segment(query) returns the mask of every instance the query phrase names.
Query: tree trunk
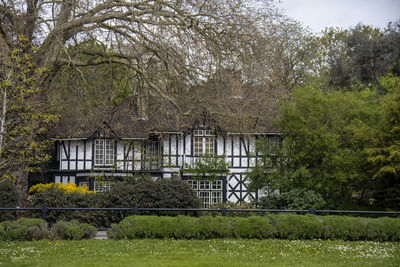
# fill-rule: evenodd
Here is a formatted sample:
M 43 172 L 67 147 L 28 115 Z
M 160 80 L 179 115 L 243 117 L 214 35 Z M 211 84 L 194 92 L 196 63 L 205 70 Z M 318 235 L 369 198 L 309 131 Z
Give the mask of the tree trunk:
M 18 206 L 22 208 L 23 207 L 27 207 L 28 193 L 28 171 L 26 170 L 26 166 L 22 166 L 20 170 L 16 172 L 16 183 L 18 198 Z
M 148 107 L 148 101 L 146 93 L 142 90 L 139 90 L 137 96 L 137 110 L 138 118 L 141 120 L 148 120 L 148 111 L 147 113 Z

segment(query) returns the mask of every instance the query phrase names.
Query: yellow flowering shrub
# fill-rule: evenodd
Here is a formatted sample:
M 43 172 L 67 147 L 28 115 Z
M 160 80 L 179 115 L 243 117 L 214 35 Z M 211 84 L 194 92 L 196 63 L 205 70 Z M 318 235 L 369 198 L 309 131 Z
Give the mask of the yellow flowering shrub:
M 86 185 L 79 187 L 76 184 L 67 182 L 69 183 L 66 184 L 60 183 L 37 184 L 29 188 L 29 193 L 37 193 L 45 191 L 55 187 L 58 190 L 60 190 L 67 194 L 76 192 L 79 193 L 83 194 L 92 193 L 97 193 L 94 191 L 90 191 L 87 185 Z

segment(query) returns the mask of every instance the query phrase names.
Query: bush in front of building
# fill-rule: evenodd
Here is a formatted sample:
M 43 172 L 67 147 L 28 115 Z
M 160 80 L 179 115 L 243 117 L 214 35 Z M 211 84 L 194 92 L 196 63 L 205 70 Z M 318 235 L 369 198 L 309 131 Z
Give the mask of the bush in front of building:
M 297 188 L 289 191 L 278 194 L 274 194 L 270 196 L 266 196 L 260 197 L 256 204 L 258 208 L 265 209 L 289 209 L 298 210 L 321 209 L 326 206 L 326 202 L 321 195 L 322 194 L 317 193 L 312 190 L 308 190 L 303 188 Z
M 196 194 L 189 184 L 183 180 L 178 178 L 162 178 L 154 179 L 153 177 L 144 175 L 128 178 L 121 182 L 115 184 L 111 190 L 104 194 L 111 203 L 117 203 L 125 207 L 158 208 L 198 208 L 201 204 Z
M 79 208 L 98 207 L 98 199 L 97 194 L 92 194 L 82 193 L 78 191 L 75 191 L 68 193 L 56 186 L 52 186 L 44 190 L 35 193 L 30 197 L 31 206 L 40 208 L 44 206 L 62 208 Z M 52 210 L 47 213 L 46 219 L 48 223 L 53 224 L 61 220 L 69 221 L 75 219 L 79 220 L 80 222 L 87 223 L 92 225 L 101 226 L 103 220 L 102 216 L 103 216 L 102 212 L 96 211 L 86 211 L 56 210 Z M 33 212 L 34 217 L 41 217 L 41 212 Z
M 131 208 L 135 207 L 146 208 L 198 208 L 201 204 L 194 191 L 184 180 L 175 178 L 161 179 L 157 179 L 147 176 L 138 176 L 134 177 L 131 177 L 120 182 L 116 182 L 110 190 L 99 195 L 99 207 L 114 207 Z M 132 212 L 116 211 L 110 215 L 110 223 L 115 223 L 132 214 Z M 171 215 L 171 212 L 158 212 L 157 215 Z M 145 212 L 141 211 L 140 214 L 151 214 L 151 212 Z
M 65 184 L 59 183 L 50 183 L 44 184 L 40 183 L 32 186 L 30 187 L 29 192 L 31 194 L 39 193 L 45 191 L 46 191 L 52 188 L 58 188 L 56 189 L 62 191 L 65 193 L 79 193 L 83 194 L 96 193 L 96 191 L 90 191 L 87 185 L 81 186 L 77 186 L 76 184 L 67 182 L 69 183 Z
M 117 225 L 113 225 L 108 232 L 109 237 L 115 239 L 155 238 L 198 239 L 225 238 L 258 238 L 262 239 L 269 238 L 292 239 L 329 239 L 352 240 L 395 241 L 400 241 L 400 218 L 367 218 L 343 216 L 325 216 L 285 214 L 271 214 L 266 216 L 252 216 L 247 218 L 235 217 L 215 217 L 203 216 L 198 218 L 181 216 L 174 217 L 138 216 L 131 216 L 124 219 Z
M 198 208 L 200 205 L 200 201 L 191 187 L 183 180 L 174 178 L 168 179 L 157 179 L 147 176 L 135 176 L 127 178 L 123 181 L 116 182 L 109 191 L 93 194 L 77 190 L 66 190 L 56 184 L 50 185 L 40 185 L 31 190 L 31 207 L 40 207 L 44 206 L 51 207 L 72 208 L 76 207 L 81 208 L 131 208 L 135 207 L 146 208 Z M 83 223 L 87 223 L 99 227 L 109 227 L 113 223 L 117 223 L 127 216 L 132 215 L 132 211 L 73 211 L 69 210 L 61 211 L 55 211 L 53 210 L 48 212 L 46 219 L 51 225 L 61 220 L 69 221 L 75 219 Z M 159 212 L 158 215 L 170 215 L 173 213 Z M 34 212 L 36 217 L 40 217 L 40 212 Z

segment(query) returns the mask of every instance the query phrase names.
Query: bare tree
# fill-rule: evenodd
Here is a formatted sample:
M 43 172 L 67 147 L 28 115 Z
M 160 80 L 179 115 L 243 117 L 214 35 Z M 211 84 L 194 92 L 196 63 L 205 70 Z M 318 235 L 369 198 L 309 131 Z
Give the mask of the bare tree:
M 0 28 L 0 41 L 3 53 L 8 54 L 12 51 L 18 35 L 23 35 L 38 48 L 32 55 L 32 62 L 35 66 L 49 70 L 41 79 L 41 86 L 49 84 L 57 68 L 70 64 L 77 67 L 89 64 L 98 64 L 113 61 L 129 65 L 153 92 L 167 99 L 177 107 L 177 102 L 168 94 L 168 90 L 148 78 L 149 64 L 160 63 L 168 74 L 168 78 L 184 73 L 188 83 L 193 83 L 205 77 L 232 50 L 231 45 L 238 35 L 243 34 L 243 30 L 252 28 L 257 19 L 270 15 L 268 1 L 244 1 L 238 0 L 220 1 L 214 0 L 184 1 L 178 0 L 168 1 L 160 0 L 112 1 L 108 0 L 98 1 L 82 1 L 72 0 L 54 1 L 28 0 L 26 1 L 2 1 L 0 8 L 1 23 Z M 80 51 L 97 57 L 90 62 L 84 62 L 74 59 L 73 55 L 69 55 L 66 48 L 68 44 L 79 43 L 88 39 L 108 44 L 108 49 L 103 51 Z M 63 58 L 62 53 L 67 54 Z
M 2 104 L 0 141 L 4 152 L 4 141 L 9 138 L 7 126 L 12 118 L 6 108 L 10 103 L 4 85 L 9 77 L 12 55 L 16 50 L 23 57 L 29 57 L 29 71 L 26 75 L 34 75 L 34 79 L 27 78 L 35 83 L 24 88 L 41 88 L 41 99 L 31 98 L 37 101 L 43 102 L 55 74 L 67 66 L 71 66 L 79 70 L 81 66 L 96 65 L 113 62 L 127 66 L 140 85 L 141 90 L 165 99 L 181 113 L 190 113 L 190 110 L 182 110 L 175 96 L 178 90 L 203 82 L 223 64 L 240 52 L 237 40 L 246 40 L 243 36 L 250 32 L 267 17 L 272 15 L 269 3 L 265 1 L 219 0 L 170 0 L 139 0 L 123 1 L 105 0 L 93 1 L 63 0 L 59 1 L 29 0 L 3 0 L 0 4 L 0 57 L 2 69 L 0 73 L 2 84 Z M 13 165 L 12 171 L 22 183 L 19 191 L 27 191 L 27 169 L 30 164 Z M 78 44 L 88 40 L 103 44 L 103 49 L 90 50 Z M 18 46 L 21 39 L 33 45 L 34 49 Z M 30 140 L 35 141 L 36 135 L 29 135 Z M 89 55 L 86 60 L 76 55 Z M 141 98 L 141 106 L 146 106 L 143 102 L 145 98 Z M 44 105 L 32 105 L 36 108 Z M 141 113 L 147 113 L 144 107 Z M 10 151 L 15 151 L 17 147 L 13 147 Z M 24 150 L 23 145 L 17 148 Z M 71 45 L 78 49 L 70 49 Z M 8 90 L 17 88 L 12 86 Z

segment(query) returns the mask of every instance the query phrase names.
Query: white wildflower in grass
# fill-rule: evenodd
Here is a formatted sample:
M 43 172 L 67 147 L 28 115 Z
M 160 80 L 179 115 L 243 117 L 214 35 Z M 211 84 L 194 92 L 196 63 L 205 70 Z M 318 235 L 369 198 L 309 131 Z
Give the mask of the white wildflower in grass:
M 270 239 L 266 240 L 230 239 L 188 240 L 177 240 L 172 238 L 164 240 L 153 239 L 137 240 L 123 240 L 119 241 L 107 240 L 61 241 L 46 241 L 24 242 L 17 242 L 10 244 L 6 242 L 0 242 L 0 264 L 8 266 L 60 266 L 101 265 L 105 263 L 103 259 L 110 259 L 110 266 L 120 266 L 132 261 L 132 265 L 147 265 L 162 266 L 166 265 L 175 266 L 187 265 L 188 261 L 194 265 L 201 266 L 209 265 L 222 266 L 263 266 L 267 261 L 279 266 L 312 266 L 317 258 L 321 266 L 327 265 L 332 266 L 338 265 L 345 266 L 349 265 L 366 266 L 400 266 L 400 243 L 353 242 L 334 240 L 278 240 Z M 86 260 L 91 262 L 80 262 Z

